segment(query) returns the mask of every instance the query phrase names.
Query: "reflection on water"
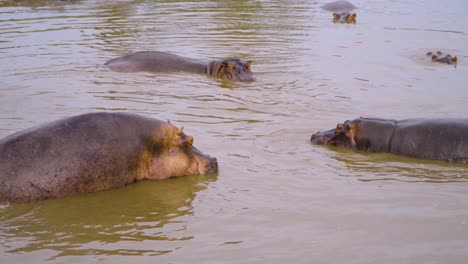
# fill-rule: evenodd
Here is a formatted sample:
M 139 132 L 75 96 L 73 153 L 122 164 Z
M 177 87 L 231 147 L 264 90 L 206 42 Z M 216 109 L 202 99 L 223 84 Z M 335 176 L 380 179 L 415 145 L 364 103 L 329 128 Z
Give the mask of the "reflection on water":
M 142 182 L 118 190 L 37 203 L 3 205 L 0 209 L 0 263 L 37 263 L 37 259 L 60 263 L 92 262 L 99 260 L 105 263 L 152 262 L 171 263 L 280 263 L 288 262 L 309 263 L 465 263 L 468 256 L 467 167 L 379 154 L 373 155 L 311 145 L 309 141 L 311 134 L 335 126 L 337 122 L 362 116 L 398 119 L 422 117 L 447 117 L 468 118 L 468 89 L 467 44 L 468 6 L 464 0 L 388 1 L 355 0 L 358 22 L 352 25 L 334 24 L 330 13 L 319 8 L 327 1 L 299 0 L 211 0 L 174 1 L 170 0 L 77 0 L 73 1 L 37 0 L 0 1 L 0 137 L 49 121 L 91 111 L 128 111 L 171 122 L 186 129 L 203 151 L 218 158 L 220 171 L 216 179 L 192 177 L 161 182 Z M 142 73 L 122 74 L 110 71 L 102 64 L 113 58 L 141 50 L 163 51 L 206 61 L 230 57 L 253 60 L 252 70 L 257 80 L 251 83 L 231 82 L 196 74 L 179 73 L 161 74 Z M 457 67 L 431 63 L 425 53 L 439 49 L 460 58 Z
M 76 255 L 157 255 L 171 252 L 174 248 L 151 242 L 166 241 L 187 240 L 192 238 L 180 234 L 186 227 L 186 218 L 193 214 L 193 203 L 196 193 L 206 188 L 207 183 L 216 179 L 205 176 L 172 179 L 165 181 L 150 181 L 138 182 L 127 187 L 119 189 L 90 194 L 26 204 L 13 204 L 5 205 L 0 208 L 0 217 L 1 225 L 0 240 L 7 251 L 11 253 L 17 253 L 41 250 L 52 250 L 56 254 L 53 258 L 61 256 Z
M 422 160 L 390 154 L 371 154 L 340 149 L 332 146 L 331 149 L 336 151 L 336 160 L 345 164 L 347 168 L 347 173 L 341 176 L 358 178 L 362 182 L 379 181 L 386 181 L 390 180 L 408 182 L 422 182 L 441 183 L 468 182 L 468 165 L 462 164 L 450 164 L 440 161 Z

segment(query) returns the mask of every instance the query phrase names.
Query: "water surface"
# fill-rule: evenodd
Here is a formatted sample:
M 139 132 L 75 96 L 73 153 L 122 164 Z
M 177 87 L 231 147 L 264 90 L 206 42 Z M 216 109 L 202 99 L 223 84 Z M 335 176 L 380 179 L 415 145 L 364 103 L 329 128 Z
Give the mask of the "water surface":
M 59 118 L 95 111 L 127 111 L 173 122 L 194 137 L 197 148 L 218 158 L 220 169 L 218 175 L 172 179 L 161 182 L 141 182 L 121 189 L 29 204 L 5 204 L 0 206 L 0 259 L 2 263 L 88 263 L 98 260 L 102 263 L 403 263 L 465 263 L 468 258 L 468 167 L 380 154 L 371 155 L 310 145 L 309 140 L 311 133 L 334 127 L 338 122 L 363 116 L 400 119 L 418 117 L 447 117 L 468 118 L 468 4 L 463 0 L 435 1 L 355 1 L 358 22 L 354 25 L 333 24 L 331 14 L 320 9 L 322 1 L 233 1 L 152 1 L 148 0 L 108 1 L 32 1 L 0 1 L 0 137 Z M 234 57 L 252 60 L 257 82 L 237 83 L 186 73 L 156 74 L 145 73 L 125 74 L 111 72 L 102 65 L 108 60 L 133 51 L 156 50 L 206 60 Z M 425 53 L 440 50 L 459 56 L 457 67 L 431 63 Z

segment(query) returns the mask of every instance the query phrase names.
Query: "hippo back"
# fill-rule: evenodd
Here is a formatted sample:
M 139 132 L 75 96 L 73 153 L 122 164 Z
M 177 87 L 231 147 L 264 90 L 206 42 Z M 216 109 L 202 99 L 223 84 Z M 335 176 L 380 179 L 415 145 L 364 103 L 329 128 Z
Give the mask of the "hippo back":
M 127 174 L 136 170 L 139 158 L 137 154 L 142 152 L 141 137 L 148 137 L 150 132 L 160 125 L 160 121 L 136 115 L 123 113 L 93 113 L 78 116 L 50 123 L 14 134 L 0 140 L 0 199 L 28 201 L 47 197 L 59 197 L 79 192 L 97 191 L 125 185 L 133 181 L 136 176 Z M 20 193 L 13 190 L 24 190 Z
M 396 120 L 387 119 L 371 118 L 358 118 L 351 122 L 358 125 L 357 149 L 368 152 L 389 152 L 389 147 L 391 142 L 392 134 L 397 123 Z
M 111 70 L 119 72 L 139 72 L 143 71 L 150 72 L 183 72 L 206 73 L 207 62 L 204 62 L 197 60 L 177 55 L 164 52 L 152 51 L 140 51 L 113 59 L 105 63 Z
M 399 121 L 396 126 L 390 144 L 389 152 L 397 154 L 420 158 L 459 163 L 464 163 L 468 162 L 468 120 L 464 119 L 410 119 Z
M 326 4 L 322 6 L 322 9 L 333 12 L 341 13 L 344 12 L 348 12 L 352 10 L 356 9 L 356 6 L 351 3 L 347 1 L 335 1 Z

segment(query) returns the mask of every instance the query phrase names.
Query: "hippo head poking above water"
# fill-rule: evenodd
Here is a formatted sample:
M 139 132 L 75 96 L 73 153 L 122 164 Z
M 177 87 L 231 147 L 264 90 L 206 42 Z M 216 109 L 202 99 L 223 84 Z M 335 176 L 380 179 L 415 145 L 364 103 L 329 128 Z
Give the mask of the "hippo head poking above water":
M 357 15 L 356 13 L 343 12 L 345 13 L 333 13 L 333 22 L 336 23 L 341 23 L 354 24 L 356 23 L 356 19 Z
M 253 81 L 255 80 L 251 71 L 251 65 L 252 61 L 245 61 L 240 59 L 232 58 L 227 59 L 219 60 L 209 62 L 207 68 L 207 74 L 220 78 L 223 78 L 238 81 Z
M 443 52 L 439 51 L 435 52 L 430 52 L 426 53 L 426 55 L 431 57 L 432 61 L 432 62 L 436 62 L 448 64 L 457 64 L 458 60 L 459 59 L 455 56 L 451 56 L 450 54 L 444 54 Z
M 335 129 L 328 130 L 323 132 L 319 132 L 315 134 L 313 134 L 311 138 L 311 142 L 318 145 L 327 145 L 343 147 L 351 148 L 356 149 L 356 143 L 355 138 L 357 130 L 357 125 L 352 123 L 348 120 L 343 123 L 339 123 Z
M 417 158 L 443 161 L 457 163 L 468 163 L 468 119 L 445 118 L 435 119 L 414 119 L 398 120 L 375 118 L 362 118 L 361 118 L 339 124 L 333 129 L 327 131 L 316 133 L 311 136 L 311 143 L 319 145 L 325 145 L 350 148 L 361 151 L 370 152 L 383 152 Z
M 322 6 L 322 9 L 333 12 L 333 22 L 338 23 L 346 23 L 350 24 L 352 23 L 356 23 L 356 17 L 357 17 L 356 13 L 350 13 L 350 11 L 356 9 L 356 6 L 355 6 L 351 3 L 347 1 L 336 1 L 328 3 Z
M 147 141 L 146 153 L 144 151 L 141 160 L 142 166 L 147 168 L 140 171 L 143 173 L 136 178 L 149 179 L 164 179 L 172 177 L 176 177 L 190 175 L 200 175 L 216 173 L 218 168 L 216 158 L 213 158 L 203 153 L 193 146 L 193 137 L 183 133 L 183 128 L 178 129 L 169 123 L 160 125 L 160 132 L 152 135 Z M 149 156 L 149 160 L 145 159 Z

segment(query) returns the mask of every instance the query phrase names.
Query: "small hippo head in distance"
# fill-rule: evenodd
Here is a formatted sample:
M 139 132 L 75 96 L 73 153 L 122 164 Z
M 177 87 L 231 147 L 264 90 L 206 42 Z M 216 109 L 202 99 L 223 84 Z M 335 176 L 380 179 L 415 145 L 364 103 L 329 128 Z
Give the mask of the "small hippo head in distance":
M 355 13 L 352 14 L 348 12 L 343 12 L 345 13 L 333 13 L 333 22 L 338 23 L 356 24 L 356 20 L 357 14 Z
M 449 54 L 444 54 L 443 52 L 439 51 L 435 52 L 428 52 L 426 55 L 431 57 L 432 61 L 432 62 L 436 62 L 448 64 L 457 64 L 458 60 L 458 58 Z

